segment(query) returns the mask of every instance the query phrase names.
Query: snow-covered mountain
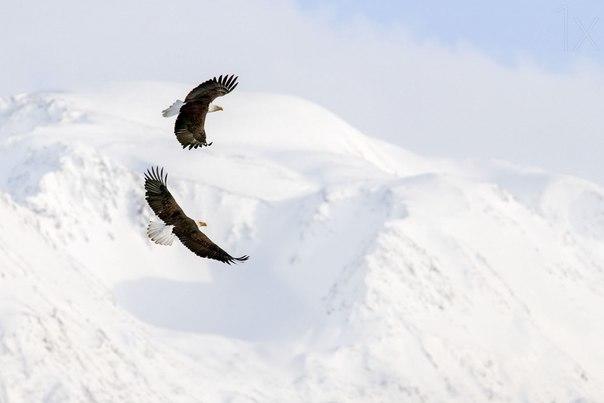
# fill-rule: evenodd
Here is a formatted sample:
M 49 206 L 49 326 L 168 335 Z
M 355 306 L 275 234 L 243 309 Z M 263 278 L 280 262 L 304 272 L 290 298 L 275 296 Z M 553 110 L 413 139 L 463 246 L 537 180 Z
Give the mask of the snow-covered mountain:
M 159 112 L 187 91 L 183 85 L 154 83 L 128 83 L 76 93 L 41 93 L 0 99 L 0 402 L 324 402 L 589 402 L 604 401 L 604 189 L 584 180 L 493 162 L 488 164 L 427 159 L 363 135 L 323 108 L 294 97 L 238 92 L 219 100 L 226 111 L 209 115 L 206 125 L 211 148 L 182 151 L 172 132 L 173 119 L 164 119 Z M 171 247 L 156 246 L 145 238 L 145 227 L 151 213 L 143 198 L 143 172 L 153 164 L 167 168 L 171 191 L 188 214 L 208 222 L 207 235 L 234 255 L 250 254 L 249 262 L 233 267 L 197 258 L 177 242 Z

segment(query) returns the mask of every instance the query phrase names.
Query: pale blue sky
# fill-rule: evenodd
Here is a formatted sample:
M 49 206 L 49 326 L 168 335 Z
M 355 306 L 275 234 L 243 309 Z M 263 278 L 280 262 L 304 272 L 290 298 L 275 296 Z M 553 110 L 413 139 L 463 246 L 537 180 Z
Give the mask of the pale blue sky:
M 588 0 L 561 1 L 541 0 L 518 0 L 496 1 L 466 0 L 451 1 L 437 0 L 412 1 L 406 0 L 384 0 L 372 2 L 363 0 L 298 0 L 303 10 L 314 12 L 322 9 L 336 21 L 344 22 L 361 16 L 385 27 L 400 26 L 405 28 L 415 37 L 421 40 L 431 40 L 449 46 L 464 43 L 470 44 L 502 63 L 513 64 L 520 58 L 527 58 L 544 67 L 559 71 L 567 70 L 576 60 L 587 59 L 600 63 L 604 61 L 604 1 Z

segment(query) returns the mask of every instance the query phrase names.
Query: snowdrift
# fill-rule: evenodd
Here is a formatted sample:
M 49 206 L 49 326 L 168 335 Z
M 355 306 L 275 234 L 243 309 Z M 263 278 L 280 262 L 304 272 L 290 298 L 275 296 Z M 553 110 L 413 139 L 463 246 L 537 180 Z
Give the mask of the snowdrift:
M 27 94 L 0 99 L 0 402 L 42 401 L 247 402 L 366 402 L 601 401 L 604 394 L 604 189 L 585 180 L 494 162 L 488 164 L 427 159 L 363 135 L 321 107 L 294 97 L 240 92 L 220 100 L 225 111 L 209 115 L 206 127 L 212 147 L 195 151 L 181 150 L 172 133 L 173 119 L 164 119 L 159 112 L 187 91 L 182 85 L 161 83 L 125 83 L 108 88 L 70 93 Z M 145 238 L 145 227 L 152 214 L 143 199 L 143 171 L 153 164 L 167 168 L 171 191 L 188 214 L 208 222 L 207 235 L 233 255 L 250 254 L 249 262 L 233 267 L 197 258 L 177 242 L 171 247 L 157 246 Z

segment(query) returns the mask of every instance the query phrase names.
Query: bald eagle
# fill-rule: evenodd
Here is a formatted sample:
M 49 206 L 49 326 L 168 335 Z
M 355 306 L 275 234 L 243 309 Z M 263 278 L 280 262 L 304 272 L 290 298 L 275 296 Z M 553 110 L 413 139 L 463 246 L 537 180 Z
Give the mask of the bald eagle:
M 194 221 L 185 214 L 167 188 L 167 174 L 164 174 L 163 168 L 151 168 L 145 174 L 145 180 L 146 200 L 153 211 L 162 222 L 151 221 L 147 229 L 147 234 L 154 243 L 165 245 L 171 245 L 176 236 L 186 247 L 198 256 L 217 260 L 228 264 L 245 261 L 250 257 L 246 255 L 235 258 L 230 255 L 211 241 L 207 236 L 200 231 L 201 227 L 208 226 L 204 221 Z
M 201 146 L 210 146 L 213 142 L 207 143 L 204 126 L 207 113 L 224 110 L 221 106 L 211 104 L 215 98 L 228 94 L 238 86 L 237 78 L 233 75 L 224 77 L 221 75 L 218 79 L 215 77 L 204 82 L 189 92 L 184 101 L 178 100 L 173 103 L 170 107 L 161 112 L 164 117 L 172 116 L 178 114 L 175 125 L 175 135 L 183 148 L 197 148 Z

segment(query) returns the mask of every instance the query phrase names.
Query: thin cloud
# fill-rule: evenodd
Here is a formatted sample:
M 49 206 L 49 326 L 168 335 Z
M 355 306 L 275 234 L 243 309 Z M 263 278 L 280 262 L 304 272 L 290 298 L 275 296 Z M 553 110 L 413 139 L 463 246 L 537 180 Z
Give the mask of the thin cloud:
M 69 0 L 50 2 L 31 1 L 3 4 L 0 14 L 0 45 L 3 50 L 3 73 L 0 77 L 0 93 L 73 88 L 83 84 L 120 80 L 164 80 L 195 83 L 210 75 L 235 71 L 241 76 L 241 89 L 245 90 L 296 94 L 326 106 L 363 131 L 421 153 L 458 157 L 500 158 L 604 181 L 599 152 L 604 145 L 600 132 L 604 122 L 602 115 L 602 73 L 599 68 L 583 66 L 565 74 L 547 72 L 526 62 L 511 67 L 499 64 L 463 43 L 452 47 L 415 39 L 402 27 L 391 26 L 385 29 L 361 18 L 335 24 L 328 15 L 302 11 L 293 1 L 235 0 L 222 2 L 198 1 L 152 1 L 141 4 L 114 1 L 91 3 Z

